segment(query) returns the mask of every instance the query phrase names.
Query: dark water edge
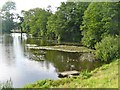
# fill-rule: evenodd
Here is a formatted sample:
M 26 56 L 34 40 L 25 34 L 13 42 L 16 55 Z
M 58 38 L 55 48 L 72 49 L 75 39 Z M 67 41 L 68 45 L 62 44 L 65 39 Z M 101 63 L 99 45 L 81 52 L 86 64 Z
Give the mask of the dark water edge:
M 103 63 L 98 60 L 96 60 L 93 56 L 93 54 L 89 53 L 81 53 L 73 52 L 75 53 L 70 52 L 66 52 L 54 50 L 30 50 L 31 52 L 31 54 L 27 56 L 30 56 L 29 58 L 31 59 L 29 60 L 34 60 L 42 62 L 42 61 L 46 60 L 54 64 L 54 65 L 58 72 L 68 71 L 75 70 L 79 71 L 83 71 L 85 70 L 90 71 L 102 65 Z
M 0 77 L 0 81 L 5 81 L 11 79 L 13 83 L 13 87 L 18 88 L 23 87 L 25 84 L 32 83 L 38 80 L 53 79 L 58 79 L 58 72 L 73 70 L 77 70 L 81 72 L 82 71 L 86 70 L 90 71 L 102 65 L 103 64 L 99 61 L 93 58 L 93 56 L 89 53 L 77 53 L 65 52 L 53 50 L 34 50 L 28 49 L 24 46 L 27 44 L 36 44 L 39 46 L 62 45 L 66 44 L 64 42 L 63 44 L 58 42 L 41 39 L 37 39 L 27 38 L 25 32 L 22 36 L 22 38 L 21 39 L 21 34 L 17 33 L 13 33 L 11 34 L 3 35 L 2 38 L 0 37 Z M 74 45 L 74 43 L 67 43 L 67 45 Z M 80 45 L 79 43 L 75 43 L 75 45 Z

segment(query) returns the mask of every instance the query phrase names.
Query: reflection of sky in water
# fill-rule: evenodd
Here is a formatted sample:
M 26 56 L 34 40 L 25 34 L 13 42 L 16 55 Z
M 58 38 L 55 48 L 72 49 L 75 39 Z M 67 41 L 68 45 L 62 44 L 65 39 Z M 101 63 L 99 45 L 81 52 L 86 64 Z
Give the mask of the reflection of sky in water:
M 9 79 L 11 78 L 13 82 L 15 88 L 16 87 L 21 87 L 25 85 L 26 84 L 34 82 L 37 80 L 44 79 L 57 79 L 57 72 L 56 74 L 55 69 L 52 64 L 46 61 L 39 62 L 35 61 L 27 60 L 29 59 L 24 56 L 24 50 L 21 44 L 20 38 L 20 34 L 12 34 L 13 39 L 13 41 L 11 37 L 4 38 L 3 41 L 4 39 L 3 43 L 0 43 L 0 81 L 10 80 Z M 7 43 L 6 41 L 7 39 Z M 25 35 L 24 36 L 25 38 Z

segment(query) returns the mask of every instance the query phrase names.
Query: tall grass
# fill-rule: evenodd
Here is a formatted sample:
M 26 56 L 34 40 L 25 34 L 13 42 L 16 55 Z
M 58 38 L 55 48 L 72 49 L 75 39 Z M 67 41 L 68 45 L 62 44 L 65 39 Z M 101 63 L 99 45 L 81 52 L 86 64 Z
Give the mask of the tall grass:
M 13 84 L 11 79 L 3 82 L 0 82 L 0 90 L 6 88 L 13 88 Z

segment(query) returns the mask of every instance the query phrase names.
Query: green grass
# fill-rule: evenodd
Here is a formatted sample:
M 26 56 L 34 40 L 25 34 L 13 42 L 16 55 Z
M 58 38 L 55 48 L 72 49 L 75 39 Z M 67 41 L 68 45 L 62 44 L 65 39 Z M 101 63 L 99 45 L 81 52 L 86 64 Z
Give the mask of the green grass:
M 84 71 L 85 72 L 81 72 L 80 76 L 69 78 L 65 78 L 57 80 L 42 80 L 35 82 L 37 83 L 30 84 L 25 86 L 25 88 L 118 88 L 118 62 L 120 59 L 118 59 L 113 61 L 109 64 L 106 64 L 90 72 Z

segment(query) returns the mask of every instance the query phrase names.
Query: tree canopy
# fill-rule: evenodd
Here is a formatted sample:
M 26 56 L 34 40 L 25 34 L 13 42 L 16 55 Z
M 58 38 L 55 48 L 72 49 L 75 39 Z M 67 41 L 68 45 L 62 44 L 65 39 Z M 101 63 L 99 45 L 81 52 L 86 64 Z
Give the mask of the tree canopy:
M 51 12 L 45 10 L 40 8 L 34 8 L 36 9 L 31 9 L 28 11 L 23 11 L 24 18 L 24 22 L 22 24 L 23 29 L 27 31 L 25 32 L 27 32 L 33 35 L 34 36 L 38 36 L 36 37 L 41 36 L 42 36 L 46 35 L 47 29 L 46 31 L 46 26 L 48 19 L 48 18 L 51 14 Z
M 86 2 L 80 3 L 66 2 L 67 3 L 62 2 L 64 3 L 61 3 L 61 5 L 58 9 L 56 13 L 52 15 L 51 16 L 49 19 L 47 25 L 48 23 L 47 27 L 48 31 L 47 31 L 49 35 L 47 35 L 53 38 L 57 38 L 58 40 L 65 41 L 80 41 L 81 39 L 80 24 L 81 26 L 82 21 L 82 17 L 84 14 L 84 12 L 87 8 L 89 4 L 89 3 Z
M 120 32 L 118 28 L 119 18 L 118 20 L 119 16 L 118 9 L 119 3 L 115 2 L 104 2 L 100 3 L 96 2 L 92 2 L 94 3 L 91 3 L 85 12 L 83 19 L 83 21 L 81 26 L 82 36 L 83 34 L 82 42 L 85 46 L 93 48 L 95 44 L 108 35 L 119 35 Z
M 2 24 L 2 31 L 5 32 L 11 32 L 9 31 L 15 28 L 15 24 L 14 20 L 15 16 L 14 18 L 15 14 L 13 12 L 16 8 L 15 2 L 9 1 L 7 2 L 3 5 L 3 6 L 1 10 Z

